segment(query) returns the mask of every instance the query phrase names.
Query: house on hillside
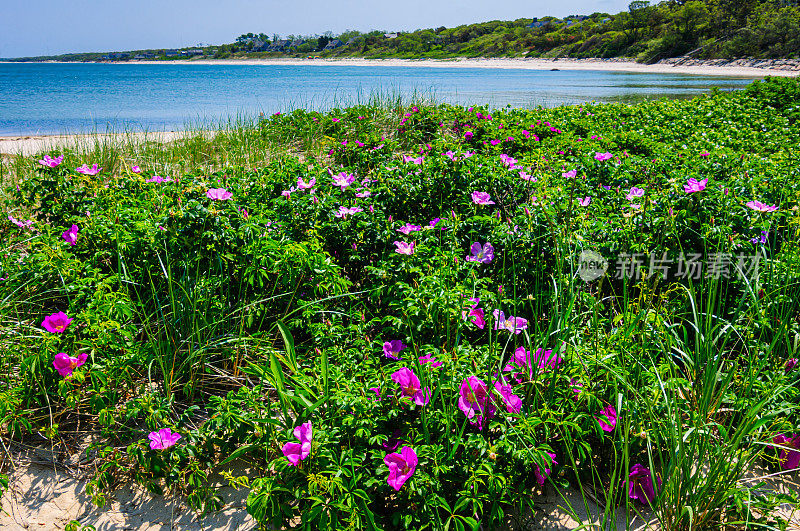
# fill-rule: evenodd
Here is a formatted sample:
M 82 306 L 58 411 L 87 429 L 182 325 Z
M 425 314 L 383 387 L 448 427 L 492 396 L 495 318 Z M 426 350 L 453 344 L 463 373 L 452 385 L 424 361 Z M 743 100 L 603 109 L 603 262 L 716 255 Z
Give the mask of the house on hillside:
M 384 36 L 384 38 L 389 39 L 394 39 L 398 37 L 398 33 L 385 33 Z
M 546 25 L 546 22 L 537 18 L 533 18 L 532 23 L 527 26 L 530 28 L 537 28 L 542 27 Z
M 197 56 L 204 55 L 204 51 L 201 49 L 191 49 L 186 53 L 191 56 Z
M 269 44 L 257 38 L 249 40 L 250 45 L 251 43 L 250 51 L 256 52 L 265 51 L 268 45 Z
M 268 46 L 266 51 L 271 52 L 283 52 L 289 45 L 291 41 L 283 39 L 284 40 L 277 40 L 272 43 Z
M 167 57 L 174 57 L 179 55 L 179 51 L 175 49 L 168 49 L 170 50 L 165 50 L 164 55 Z
M 288 49 L 293 50 L 301 46 L 307 42 L 303 39 L 295 39 L 288 45 Z
M 344 44 L 340 39 L 335 39 L 331 41 L 323 48 L 323 51 L 335 49 L 344 45 Z

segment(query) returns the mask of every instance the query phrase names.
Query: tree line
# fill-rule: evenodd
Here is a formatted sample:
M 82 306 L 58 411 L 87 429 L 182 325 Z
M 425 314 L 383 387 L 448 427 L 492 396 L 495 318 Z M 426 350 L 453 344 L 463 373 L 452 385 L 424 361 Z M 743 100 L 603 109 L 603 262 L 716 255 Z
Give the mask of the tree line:
M 383 31 L 366 32 L 350 31 L 338 36 L 328 33 L 318 39 L 310 49 L 318 51 L 325 47 L 320 39 L 337 37 L 349 45 L 327 53 L 331 55 L 377 57 L 423 57 L 440 58 L 460 56 L 595 57 L 635 57 L 642 62 L 654 62 L 664 58 L 688 55 L 699 58 L 722 58 L 731 59 L 740 57 L 773 58 L 796 57 L 800 51 L 800 7 L 797 0 L 668 0 L 653 4 L 645 0 L 633 0 L 626 11 L 614 15 L 603 13 L 563 18 L 545 17 L 540 19 L 522 18 L 512 21 L 493 21 L 448 28 L 423 29 L 387 37 Z

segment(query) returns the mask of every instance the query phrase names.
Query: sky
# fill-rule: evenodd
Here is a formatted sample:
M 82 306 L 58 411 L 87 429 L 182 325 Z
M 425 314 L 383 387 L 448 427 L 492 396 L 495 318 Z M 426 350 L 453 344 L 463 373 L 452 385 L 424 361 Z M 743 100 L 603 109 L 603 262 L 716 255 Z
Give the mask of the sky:
M 82 52 L 101 52 L 156 48 L 176 48 L 201 44 L 222 44 L 232 42 L 239 35 L 250 32 L 281 36 L 322 34 L 328 30 L 338 34 L 349 29 L 364 31 L 374 30 L 403 31 L 444 26 L 449 27 L 478 22 L 601 12 L 615 13 L 625 10 L 630 0 L 404 0 L 400 1 L 354 0 L 0 0 L 0 57 L 17 57 Z

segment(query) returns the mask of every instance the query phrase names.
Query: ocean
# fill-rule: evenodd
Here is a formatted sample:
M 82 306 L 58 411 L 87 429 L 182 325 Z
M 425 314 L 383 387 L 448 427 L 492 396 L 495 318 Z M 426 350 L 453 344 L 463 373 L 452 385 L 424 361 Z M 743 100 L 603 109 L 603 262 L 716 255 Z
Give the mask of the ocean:
M 597 71 L 540 71 L 517 69 L 368 66 L 316 66 L 215 64 L 108 64 L 0 63 L 0 135 L 50 134 L 140 130 L 163 131 L 208 127 L 232 120 L 254 120 L 261 111 L 267 115 L 299 108 L 321 110 L 401 97 L 409 102 L 414 98 L 463 105 L 507 106 L 529 108 L 588 102 L 638 102 L 646 99 L 694 97 L 716 87 L 725 90 L 739 89 L 750 83 L 751 79 L 728 77 L 669 74 L 649 74 Z

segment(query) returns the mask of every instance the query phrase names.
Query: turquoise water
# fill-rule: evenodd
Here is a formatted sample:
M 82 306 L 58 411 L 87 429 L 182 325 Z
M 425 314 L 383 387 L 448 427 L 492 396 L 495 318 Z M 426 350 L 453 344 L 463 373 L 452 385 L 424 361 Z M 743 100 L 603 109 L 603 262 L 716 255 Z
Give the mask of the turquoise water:
M 716 86 L 724 90 L 738 89 L 749 83 L 750 79 L 672 74 L 641 74 L 593 71 L 538 71 L 515 69 L 400 67 L 376 66 L 330 66 L 119 64 L 13 64 L 0 64 L 0 135 L 43 134 L 130 129 L 174 130 L 214 123 L 232 116 L 256 117 L 260 111 L 267 114 L 299 107 L 318 110 L 364 102 L 374 95 L 410 97 L 414 94 L 448 103 L 522 107 L 550 106 L 588 102 L 635 102 L 643 99 L 667 97 L 684 98 L 703 93 Z

